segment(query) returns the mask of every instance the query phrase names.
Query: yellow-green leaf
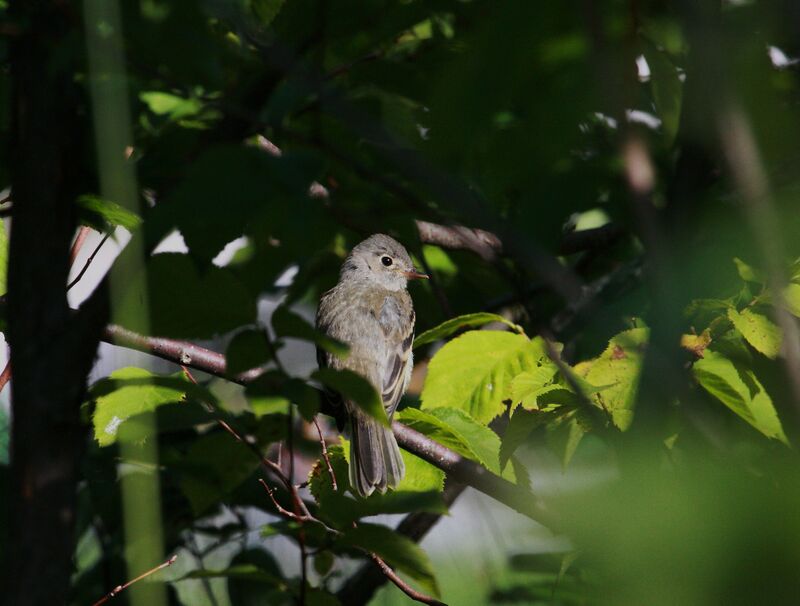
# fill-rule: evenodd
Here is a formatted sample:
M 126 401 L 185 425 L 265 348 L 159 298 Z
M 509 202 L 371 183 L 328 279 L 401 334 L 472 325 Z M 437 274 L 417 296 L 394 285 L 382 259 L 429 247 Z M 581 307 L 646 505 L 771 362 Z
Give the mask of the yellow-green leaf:
M 423 409 L 442 407 L 458 408 L 465 411 L 479 423 L 486 423 L 503 412 L 506 406 L 503 402 L 509 398 L 512 378 L 525 370 L 537 367 L 537 362 L 546 355 L 542 340 L 538 338 L 531 340 L 523 335 L 500 331 L 484 331 L 467 332 L 447 344 L 434 356 L 429 366 L 428 373 L 421 396 Z
M 786 438 L 770 397 L 762 385 L 751 370 L 738 365 L 718 352 L 708 349 L 704 357 L 693 364 L 693 374 L 703 388 L 752 426 L 766 436 L 786 443 Z
M 618 334 L 610 340 L 607 348 L 589 367 L 584 377 L 590 384 L 604 386 L 599 392 L 590 395 L 594 402 L 609 413 L 615 426 L 624 431 L 631 425 L 637 389 L 639 381 L 644 348 L 647 342 L 649 331 L 645 328 L 635 328 Z
M 782 338 L 780 328 L 764 315 L 747 308 L 740 312 L 731 307 L 727 314 L 734 326 L 742 335 L 752 347 L 769 358 L 774 359 L 780 353 Z

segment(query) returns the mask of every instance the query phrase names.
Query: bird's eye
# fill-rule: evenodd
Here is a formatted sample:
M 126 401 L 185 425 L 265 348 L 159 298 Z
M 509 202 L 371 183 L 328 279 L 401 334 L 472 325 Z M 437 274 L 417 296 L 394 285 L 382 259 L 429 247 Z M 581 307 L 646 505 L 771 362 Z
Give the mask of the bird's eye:
M 388 256 L 383 256 L 381 259 L 382 264 L 387 267 L 391 266 L 393 262 L 392 258 Z

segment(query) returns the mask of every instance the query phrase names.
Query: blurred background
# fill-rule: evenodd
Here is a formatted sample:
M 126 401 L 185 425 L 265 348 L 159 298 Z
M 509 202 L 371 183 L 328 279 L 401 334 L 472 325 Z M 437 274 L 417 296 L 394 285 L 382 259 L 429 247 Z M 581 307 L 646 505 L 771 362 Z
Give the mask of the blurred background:
M 14 530 L 69 510 L 59 550 L 48 565 L 49 603 L 97 604 L 116 587 L 178 554 L 177 560 L 112 597 L 133 604 L 407 604 L 413 600 L 379 571 L 368 555 L 377 553 L 415 590 L 449 604 L 793 604 L 800 600 L 800 460 L 800 230 L 800 4 L 789 0 L 494 2 L 479 0 L 86 0 L 82 2 L 0 2 L 1 250 L 4 336 L 26 307 L 13 301 L 28 253 L 13 226 L 27 220 L 45 244 L 50 223 L 64 226 L 60 257 L 42 243 L 40 265 L 70 271 L 60 295 L 76 311 L 107 291 L 110 305 L 97 317 L 113 326 L 100 336 L 80 333 L 92 360 L 88 383 L 69 406 L 76 443 L 51 455 L 72 463 L 62 502 L 45 503 L 24 524 L 26 452 L 64 429 L 58 423 L 36 435 L 24 416 L 31 413 L 3 346 L 0 440 L 4 508 L 0 563 L 9 576 L 10 603 L 40 603 L 35 572 L 13 572 L 49 550 L 45 541 L 26 541 Z M 397 237 L 432 279 L 410 286 L 417 318 L 414 374 L 397 419 L 506 480 L 509 498 L 443 471 L 408 451 L 409 478 L 395 494 L 358 501 L 346 490 L 346 447 L 318 391 L 315 349 L 336 347 L 312 328 L 318 297 L 337 282 L 340 265 L 353 245 L 377 231 Z M 29 218 L 17 196 L 39 168 L 58 155 L 58 191 L 66 212 Z M 40 113 L 44 134 L 24 128 L 37 89 L 59 108 L 52 120 Z M 208 363 L 186 344 L 225 355 Z M 17 344 L 38 332 L 18 321 Z M 298 498 L 311 519 L 299 520 Z M 276 467 L 259 469 L 259 455 Z

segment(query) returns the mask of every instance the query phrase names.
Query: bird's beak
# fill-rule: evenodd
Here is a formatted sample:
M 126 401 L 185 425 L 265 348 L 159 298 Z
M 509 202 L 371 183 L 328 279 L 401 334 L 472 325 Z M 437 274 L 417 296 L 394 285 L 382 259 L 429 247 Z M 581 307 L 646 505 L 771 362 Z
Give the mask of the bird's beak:
M 408 279 L 429 279 L 429 275 L 422 273 L 415 269 L 408 271 L 403 271 L 402 274 Z

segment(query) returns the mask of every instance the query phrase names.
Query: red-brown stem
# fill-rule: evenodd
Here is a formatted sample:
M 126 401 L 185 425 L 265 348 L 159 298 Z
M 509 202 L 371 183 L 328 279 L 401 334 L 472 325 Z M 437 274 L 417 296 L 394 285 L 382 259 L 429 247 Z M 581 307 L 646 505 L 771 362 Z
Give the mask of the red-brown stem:
M 168 560 L 149 570 L 122 585 L 117 586 L 111 591 L 93 604 L 93 606 L 99 606 L 118 595 L 123 591 L 135 583 L 151 575 L 160 570 L 170 566 L 177 560 L 177 554 L 171 556 Z
M 446 604 L 427 595 L 417 591 L 411 587 L 397 575 L 393 569 L 379 556 L 374 553 L 368 554 L 378 566 L 386 577 L 390 580 L 402 591 L 412 599 L 419 602 L 433 606 L 447 606 Z
M 10 379 L 11 377 L 11 363 L 9 359 L 6 364 L 0 376 L 0 393 L 2 391 Z
M 85 242 L 91 230 L 86 226 L 81 226 L 72 245 L 70 253 L 70 264 L 73 264 L 81 248 Z M 100 247 L 104 243 L 108 236 L 107 234 L 97 248 L 90 256 L 78 276 L 67 287 L 68 291 L 81 278 L 95 257 Z M 11 365 L 9 359 L 0 375 L 0 394 L 11 378 Z M 10 200 L 10 196 L 0 201 L 0 205 Z
M 70 265 L 74 264 L 79 252 L 86 240 L 91 230 L 92 229 L 86 226 L 81 226 L 79 229 L 71 248 L 69 260 L 70 258 Z
M 322 451 L 322 455 L 327 467 L 332 483 L 334 491 L 338 490 L 337 482 L 335 474 L 330 461 L 326 443 L 316 416 L 314 416 L 313 421 L 318 433 Z

